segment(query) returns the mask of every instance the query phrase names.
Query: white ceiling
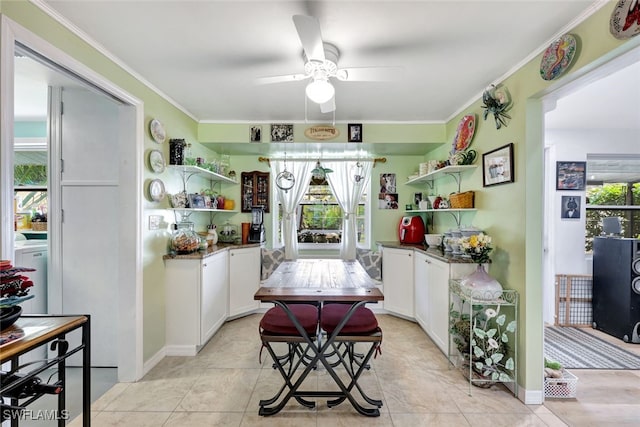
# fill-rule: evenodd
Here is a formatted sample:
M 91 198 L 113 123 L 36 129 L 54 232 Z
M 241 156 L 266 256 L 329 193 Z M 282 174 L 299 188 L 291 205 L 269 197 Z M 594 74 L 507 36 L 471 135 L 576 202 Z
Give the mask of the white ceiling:
M 336 122 L 440 122 L 448 120 L 480 95 L 487 86 L 500 80 L 530 55 L 540 53 L 574 21 L 597 2 L 593 0 L 515 0 L 331 1 L 139 1 L 39 0 L 43 5 L 50 8 L 100 45 L 127 68 L 159 90 L 197 120 L 227 122 L 258 122 L 303 121 L 305 117 L 305 81 L 263 85 L 253 82 L 260 77 L 303 72 L 302 47 L 291 17 L 295 14 L 313 15 L 319 19 L 324 41 L 335 44 L 341 52 L 338 67 L 400 66 L 404 70 L 395 82 L 336 82 Z M 332 114 L 321 115 L 316 104 L 309 104 L 309 121 L 332 121 Z

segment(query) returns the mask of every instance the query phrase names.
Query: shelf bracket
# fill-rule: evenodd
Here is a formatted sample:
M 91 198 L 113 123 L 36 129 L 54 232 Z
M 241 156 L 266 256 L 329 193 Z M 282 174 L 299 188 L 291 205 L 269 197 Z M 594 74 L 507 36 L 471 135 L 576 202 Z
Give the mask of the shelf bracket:
M 458 189 L 458 191 L 456 192 L 460 193 L 461 187 L 461 173 L 459 172 L 446 172 L 446 175 L 448 175 L 452 177 L 455 181 L 457 185 Z
M 461 227 L 460 226 L 460 211 L 449 211 L 447 212 L 453 216 L 456 223 L 457 228 Z

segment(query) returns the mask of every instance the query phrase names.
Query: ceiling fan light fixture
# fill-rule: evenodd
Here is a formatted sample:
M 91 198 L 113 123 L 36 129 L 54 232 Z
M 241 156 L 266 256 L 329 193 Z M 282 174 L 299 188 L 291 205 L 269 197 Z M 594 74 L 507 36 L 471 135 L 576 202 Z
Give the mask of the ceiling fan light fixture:
M 335 93 L 335 89 L 333 85 L 326 79 L 315 79 L 307 85 L 305 91 L 308 98 L 313 102 L 318 104 L 322 104 L 327 102 L 332 99 Z

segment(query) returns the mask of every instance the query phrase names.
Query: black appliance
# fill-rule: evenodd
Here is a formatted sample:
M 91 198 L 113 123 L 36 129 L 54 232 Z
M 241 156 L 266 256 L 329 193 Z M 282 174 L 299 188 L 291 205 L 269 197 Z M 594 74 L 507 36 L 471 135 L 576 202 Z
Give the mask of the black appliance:
M 264 225 L 263 221 L 264 219 L 264 206 L 252 206 L 251 211 L 252 217 L 252 221 L 250 227 L 248 238 L 248 242 L 255 243 L 263 243 L 266 241 Z
M 593 293 L 592 297 L 593 327 L 626 342 L 640 343 L 640 239 L 635 239 L 608 237 L 595 237 L 593 247 Z

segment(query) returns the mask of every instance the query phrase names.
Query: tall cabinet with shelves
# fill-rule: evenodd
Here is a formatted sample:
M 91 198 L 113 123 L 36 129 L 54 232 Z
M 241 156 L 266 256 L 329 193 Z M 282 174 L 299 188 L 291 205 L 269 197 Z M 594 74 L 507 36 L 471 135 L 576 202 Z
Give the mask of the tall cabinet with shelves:
M 427 174 L 411 179 L 406 182 L 407 185 L 418 186 L 426 185 L 431 189 L 433 189 L 435 181 L 447 177 L 454 179 L 457 185 L 457 191 L 459 194 L 461 187 L 462 173 L 476 169 L 476 165 L 459 165 L 454 166 L 447 166 Z M 476 208 L 466 208 L 450 209 L 419 209 L 407 210 L 408 213 L 421 213 L 425 212 L 430 214 L 447 212 L 451 214 L 455 219 L 458 226 L 460 225 L 460 213 L 476 211 Z
M 263 206 L 266 213 L 269 213 L 269 172 L 251 171 L 253 172 L 241 172 L 241 212 L 251 212 L 253 206 Z

